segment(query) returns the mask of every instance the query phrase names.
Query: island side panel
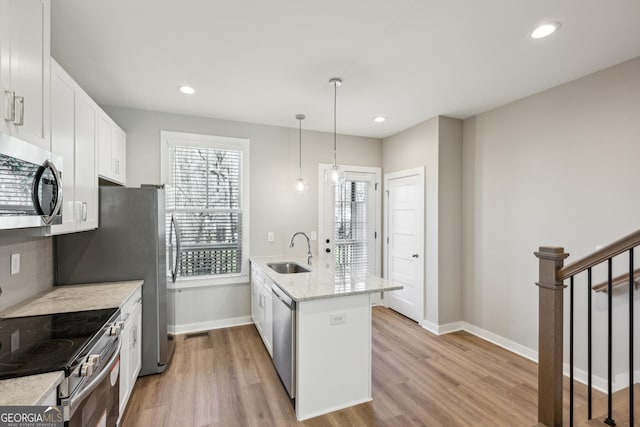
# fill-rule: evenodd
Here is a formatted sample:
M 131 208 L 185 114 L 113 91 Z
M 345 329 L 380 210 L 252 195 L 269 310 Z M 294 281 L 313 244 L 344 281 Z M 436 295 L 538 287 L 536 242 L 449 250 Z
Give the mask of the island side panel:
M 297 312 L 297 344 L 296 412 L 298 420 L 303 420 L 371 400 L 371 306 L 369 293 L 351 296 L 330 298 L 299 302 Z M 345 323 L 336 323 L 337 317 L 343 319 Z

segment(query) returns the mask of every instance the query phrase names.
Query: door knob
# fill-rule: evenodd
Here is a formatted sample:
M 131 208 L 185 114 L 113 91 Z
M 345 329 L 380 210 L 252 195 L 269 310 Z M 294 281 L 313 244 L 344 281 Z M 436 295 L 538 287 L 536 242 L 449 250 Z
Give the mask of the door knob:
M 417 258 L 420 256 L 417 254 L 418 253 L 412 255 L 413 258 Z

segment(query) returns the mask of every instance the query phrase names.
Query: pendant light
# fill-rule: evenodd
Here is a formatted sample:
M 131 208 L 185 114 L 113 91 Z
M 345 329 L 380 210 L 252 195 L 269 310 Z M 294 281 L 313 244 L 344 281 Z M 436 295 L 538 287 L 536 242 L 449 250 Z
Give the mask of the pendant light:
M 299 121 L 299 176 L 296 180 L 294 184 L 294 188 L 297 193 L 302 194 L 307 190 L 308 186 L 307 182 L 303 179 L 302 174 L 302 167 L 301 156 L 302 150 L 301 143 L 302 139 L 301 126 L 302 120 L 306 119 L 304 114 L 298 114 L 294 117 Z
M 344 172 L 342 168 L 337 165 L 337 143 L 336 120 L 337 89 L 338 86 L 341 86 L 342 82 L 341 78 L 333 78 L 328 81 L 334 88 L 334 107 L 333 111 L 334 115 L 334 133 L 333 137 L 334 145 L 334 162 L 332 166 L 329 171 L 325 175 L 325 180 L 333 185 L 340 185 L 344 182 L 345 178 Z

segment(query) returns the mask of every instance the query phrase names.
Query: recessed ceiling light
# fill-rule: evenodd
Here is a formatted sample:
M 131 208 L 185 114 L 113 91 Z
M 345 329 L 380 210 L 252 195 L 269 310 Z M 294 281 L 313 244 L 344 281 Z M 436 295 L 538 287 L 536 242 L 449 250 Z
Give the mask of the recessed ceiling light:
M 178 87 L 179 91 L 185 94 L 194 94 L 195 92 L 194 88 L 190 86 L 186 85 L 183 85 Z
M 382 123 L 386 121 L 386 118 L 382 116 L 378 116 L 373 119 L 373 121 L 376 123 Z
M 560 28 L 560 22 L 551 22 L 539 25 L 531 34 L 531 37 L 535 39 L 543 38 L 549 36 Z

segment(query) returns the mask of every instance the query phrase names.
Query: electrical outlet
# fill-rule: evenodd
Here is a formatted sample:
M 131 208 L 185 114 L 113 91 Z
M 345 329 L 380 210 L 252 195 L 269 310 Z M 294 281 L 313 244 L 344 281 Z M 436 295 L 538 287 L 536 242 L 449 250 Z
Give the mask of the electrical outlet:
M 343 313 L 331 313 L 330 318 L 330 324 L 332 325 L 345 324 L 346 322 L 346 313 L 342 312 Z
M 20 253 L 14 253 L 12 254 L 11 255 L 11 275 L 19 274 L 20 270 Z
M 311 231 L 310 240 L 315 241 L 317 240 L 317 232 L 315 231 Z
M 275 241 L 275 233 L 273 232 L 268 232 L 267 237 L 267 241 L 271 243 Z

